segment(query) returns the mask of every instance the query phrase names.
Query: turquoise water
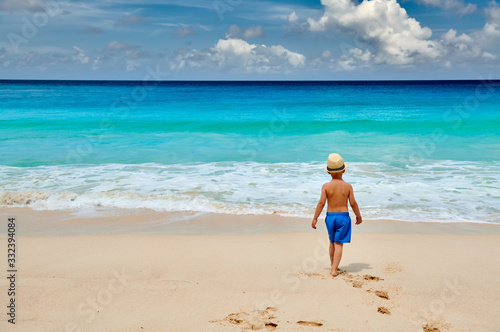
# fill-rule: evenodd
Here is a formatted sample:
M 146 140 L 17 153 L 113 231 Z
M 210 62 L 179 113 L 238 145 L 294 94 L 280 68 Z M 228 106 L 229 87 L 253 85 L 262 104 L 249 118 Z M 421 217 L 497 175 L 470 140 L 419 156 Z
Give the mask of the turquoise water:
M 138 82 L 86 82 L 2 81 L 0 88 L 0 206 L 30 206 L 36 209 L 90 209 L 100 206 L 142 207 L 170 211 L 200 211 L 251 214 L 279 213 L 285 215 L 312 216 L 322 183 L 329 179 L 322 169 L 329 153 L 340 153 L 349 166 L 344 178 L 353 184 L 365 217 L 407 220 L 444 221 L 500 222 L 500 81 L 422 82 L 164 82 L 159 84 Z

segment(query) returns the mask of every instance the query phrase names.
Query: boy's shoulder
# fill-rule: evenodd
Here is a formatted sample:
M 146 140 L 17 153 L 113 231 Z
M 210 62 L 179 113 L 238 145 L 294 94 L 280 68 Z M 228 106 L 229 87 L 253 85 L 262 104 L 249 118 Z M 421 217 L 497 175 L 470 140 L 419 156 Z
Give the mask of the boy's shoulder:
M 334 180 L 324 183 L 323 187 L 336 186 L 340 185 L 345 186 L 351 188 L 352 188 L 352 185 L 344 180 L 343 179 L 339 181 L 334 181 Z

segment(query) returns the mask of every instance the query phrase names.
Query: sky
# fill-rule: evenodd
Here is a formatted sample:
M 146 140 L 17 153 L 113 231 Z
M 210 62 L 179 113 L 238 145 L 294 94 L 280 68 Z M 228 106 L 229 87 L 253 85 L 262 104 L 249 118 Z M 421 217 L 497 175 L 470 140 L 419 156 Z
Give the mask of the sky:
M 376 80 L 479 79 L 500 77 L 500 3 L 492 1 L 442 0 L 288 0 L 177 0 L 165 1 L 153 0 L 137 1 L 125 0 L 73 1 L 51 0 L 0 0 L 0 79 L 165 80 Z

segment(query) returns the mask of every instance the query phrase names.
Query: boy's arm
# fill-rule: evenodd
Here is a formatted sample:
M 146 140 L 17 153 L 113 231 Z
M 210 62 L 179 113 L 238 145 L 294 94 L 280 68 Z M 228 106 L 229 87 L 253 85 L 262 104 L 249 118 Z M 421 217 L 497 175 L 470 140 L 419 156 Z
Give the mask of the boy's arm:
M 317 218 L 318 218 L 322 211 L 326 203 L 327 198 L 326 191 L 326 185 L 323 185 L 320 199 L 317 206 L 314 217 L 312 223 L 312 228 L 316 229 Z
M 349 196 L 348 196 L 351 207 L 354 212 L 356 216 L 356 224 L 361 224 L 362 222 L 362 218 L 359 209 L 358 205 L 355 199 L 352 186 L 350 186 Z

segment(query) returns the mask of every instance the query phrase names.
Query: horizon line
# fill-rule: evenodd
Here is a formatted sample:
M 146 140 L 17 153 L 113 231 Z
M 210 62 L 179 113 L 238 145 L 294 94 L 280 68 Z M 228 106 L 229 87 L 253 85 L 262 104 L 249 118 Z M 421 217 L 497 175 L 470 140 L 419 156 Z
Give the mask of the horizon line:
M 365 79 L 327 80 L 277 80 L 273 79 L 265 80 L 250 80 L 234 79 L 236 80 L 226 79 L 221 80 L 213 79 L 201 79 L 197 80 L 193 79 L 164 80 L 124 79 L 39 79 L 41 78 L 33 79 L 20 79 L 0 78 L 0 82 L 11 81 L 51 81 L 58 82 L 56 81 L 73 82 L 141 82 L 145 81 L 164 82 L 437 82 L 484 81 L 500 81 L 500 78 L 484 78 L 472 79 L 468 78 L 460 79 Z

